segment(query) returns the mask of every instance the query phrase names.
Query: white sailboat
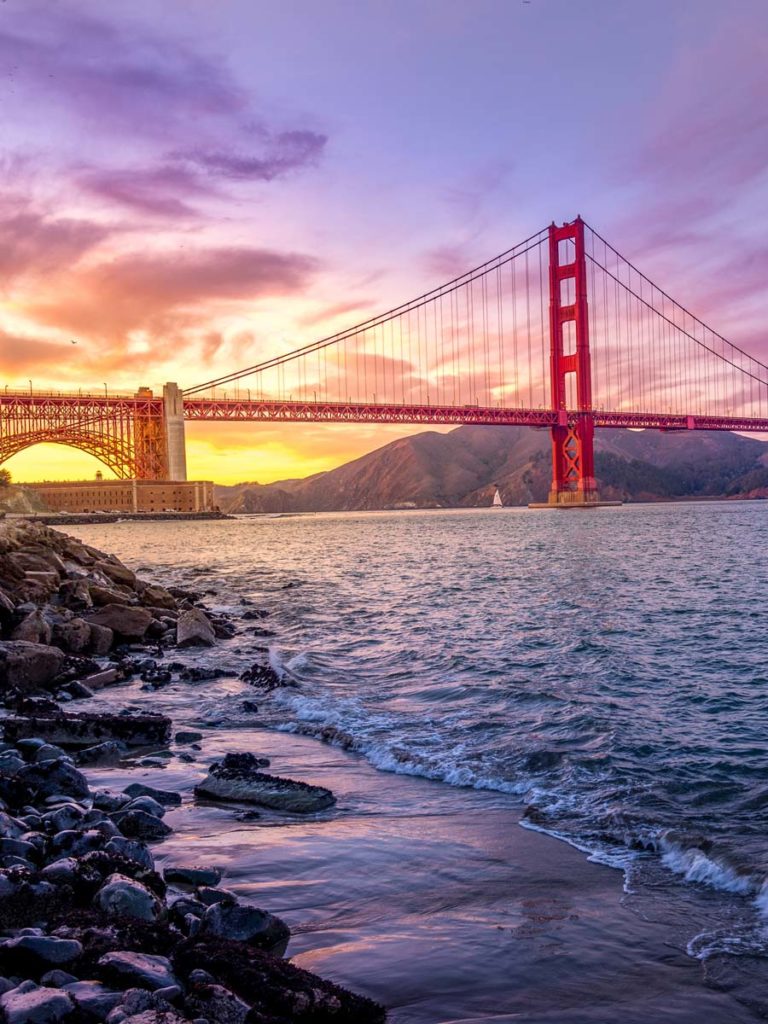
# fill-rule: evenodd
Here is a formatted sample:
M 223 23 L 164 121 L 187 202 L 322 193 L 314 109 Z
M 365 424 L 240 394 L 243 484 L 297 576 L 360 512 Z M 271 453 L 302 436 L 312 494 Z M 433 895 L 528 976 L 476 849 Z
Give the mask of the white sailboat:
M 504 508 L 503 503 L 498 486 L 496 488 L 492 503 L 492 507 L 497 508 Z

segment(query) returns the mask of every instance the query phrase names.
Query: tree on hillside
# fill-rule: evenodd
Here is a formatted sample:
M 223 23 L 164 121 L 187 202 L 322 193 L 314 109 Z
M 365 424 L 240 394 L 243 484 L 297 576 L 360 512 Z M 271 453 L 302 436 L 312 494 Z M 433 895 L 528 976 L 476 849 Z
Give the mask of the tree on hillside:
M 11 483 L 11 474 L 9 470 L 5 469 L 0 469 L 0 487 L 8 487 Z

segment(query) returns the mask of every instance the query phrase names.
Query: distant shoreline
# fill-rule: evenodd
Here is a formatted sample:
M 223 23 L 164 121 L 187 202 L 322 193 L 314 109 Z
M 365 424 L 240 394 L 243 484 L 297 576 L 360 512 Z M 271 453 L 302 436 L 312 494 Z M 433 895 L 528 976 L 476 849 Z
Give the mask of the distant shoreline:
M 226 520 L 234 517 L 221 512 L 206 511 L 208 512 L 147 512 L 83 513 L 43 513 L 39 512 L 32 514 L 10 513 L 8 518 L 18 518 L 33 522 L 39 522 L 49 526 L 101 524 L 109 524 L 124 521 L 190 521 Z

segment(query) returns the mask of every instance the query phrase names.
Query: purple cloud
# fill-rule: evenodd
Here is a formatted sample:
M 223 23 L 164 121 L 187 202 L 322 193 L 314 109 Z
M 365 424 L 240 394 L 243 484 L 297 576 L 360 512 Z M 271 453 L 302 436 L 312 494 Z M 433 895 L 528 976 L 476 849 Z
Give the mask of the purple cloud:
M 201 183 L 195 173 L 182 166 L 163 165 L 153 169 L 92 169 L 80 175 L 77 181 L 83 189 L 97 197 L 149 215 L 167 218 L 190 218 L 197 215 L 196 209 L 190 204 L 190 200 L 213 195 L 213 190 L 209 185 Z
M 12 201 L 0 205 L 0 272 L 6 279 L 30 273 L 39 274 L 49 273 L 72 265 L 109 235 L 109 229 L 92 221 L 67 218 L 52 218 L 32 209 L 22 201 L 14 210 Z M 8 209 L 3 211 L 3 205 L 7 205 Z
M 242 154 L 217 151 L 194 150 L 176 155 L 201 167 L 210 173 L 219 175 L 232 180 L 253 180 L 270 181 L 293 170 L 317 161 L 327 142 L 327 136 L 315 132 L 298 130 L 282 132 L 266 139 L 263 154 Z

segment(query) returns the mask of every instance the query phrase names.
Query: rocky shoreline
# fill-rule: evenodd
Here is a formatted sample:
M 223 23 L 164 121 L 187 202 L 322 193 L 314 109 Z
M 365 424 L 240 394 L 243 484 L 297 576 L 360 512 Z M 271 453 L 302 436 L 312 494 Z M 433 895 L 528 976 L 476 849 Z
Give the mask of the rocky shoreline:
M 171 660 L 173 649 L 212 645 L 235 634 L 234 623 L 203 608 L 200 594 L 154 585 L 141 579 L 115 558 L 37 522 L 3 522 L 0 526 L 0 695 L 4 711 L 0 749 L 0 1015 L 7 1024 L 46 1024 L 106 1021 L 110 1024 L 172 1024 L 183 1021 L 216 1024 L 352 1024 L 385 1021 L 384 1008 L 296 966 L 285 958 L 291 931 L 281 919 L 223 889 L 220 870 L 195 866 L 192 848 L 188 866 L 156 871 L 151 847 L 172 833 L 164 819 L 167 809 L 181 803 L 181 794 L 132 782 L 120 792 L 92 788 L 83 772 L 93 766 L 113 764 L 153 765 L 175 755 L 192 761 L 200 734 L 177 732 L 173 739 L 190 750 L 177 755 L 167 748 L 174 733 L 171 718 L 154 713 L 99 714 L 67 710 L 70 701 L 87 699 L 97 689 L 140 675 L 148 692 L 179 675 L 203 672 Z M 330 790 L 268 774 L 269 760 L 242 751 L 215 763 L 195 790 L 196 798 L 265 808 L 284 815 L 313 814 L 335 803 Z M 250 668 L 247 681 L 268 688 L 282 684 L 265 659 Z

